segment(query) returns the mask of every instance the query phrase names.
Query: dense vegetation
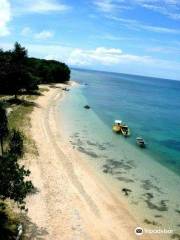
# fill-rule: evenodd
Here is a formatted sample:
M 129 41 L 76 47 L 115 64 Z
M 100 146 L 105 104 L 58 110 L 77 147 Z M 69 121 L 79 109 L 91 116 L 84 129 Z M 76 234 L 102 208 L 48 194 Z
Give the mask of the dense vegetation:
M 38 84 L 47 83 L 63 83 L 69 81 L 70 77 L 70 71 L 69 67 L 65 64 L 57 61 L 52 60 L 48 60 L 33 58 L 29 58 L 27 50 L 18 43 L 15 43 L 13 50 L 6 51 L 0 50 L 0 94 L 11 94 L 17 96 L 20 92 L 25 91 L 29 92 L 38 89 Z
M 61 83 L 69 81 L 70 77 L 70 70 L 68 66 L 64 63 L 61 63 L 57 61 L 53 60 L 48 60 L 33 58 L 29 58 L 28 61 L 28 66 L 30 71 L 33 76 L 36 76 L 40 83 Z
M 9 129 L 8 125 L 8 121 L 5 110 L 3 105 L 1 103 L 0 108 L 0 136 L 1 144 L 0 167 L 0 200 L 11 199 L 18 203 L 20 207 L 24 207 L 24 200 L 26 196 L 34 187 L 31 182 L 24 179 L 31 173 L 27 170 L 25 170 L 24 166 L 19 165 L 18 159 L 22 157 L 24 153 L 24 145 L 23 134 L 18 130 L 13 129 Z
M 28 55 L 27 50 L 18 43 L 15 43 L 13 50 L 6 51 L 0 50 L 0 97 L 4 97 L 0 100 L 0 239 L 5 240 L 12 239 L 16 239 L 17 231 L 17 224 L 20 221 L 12 217 L 12 209 L 10 212 L 8 205 L 10 200 L 14 201 L 21 209 L 25 209 L 25 199 L 27 194 L 31 193 L 34 188 L 31 181 L 28 180 L 28 176 L 30 175 L 30 171 L 24 167 L 23 163 L 19 161 L 25 153 L 28 144 L 29 149 L 32 141 L 24 133 L 24 125 L 29 123 L 27 116 L 32 110 L 35 103 L 29 100 L 35 99 L 34 97 L 41 95 L 41 92 L 46 90 L 38 86 L 39 84 L 64 83 L 70 80 L 70 70 L 66 64 L 56 61 L 33 58 L 29 58 Z M 8 115 L 7 107 L 12 111 Z

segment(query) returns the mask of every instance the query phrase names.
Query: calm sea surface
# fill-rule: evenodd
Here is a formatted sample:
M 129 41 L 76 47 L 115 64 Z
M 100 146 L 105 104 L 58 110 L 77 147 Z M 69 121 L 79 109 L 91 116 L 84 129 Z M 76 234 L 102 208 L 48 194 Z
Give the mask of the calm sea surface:
M 59 108 L 62 127 L 66 132 L 68 141 L 72 144 L 72 147 L 76 149 L 94 166 L 97 171 L 119 195 L 122 201 L 128 202 L 131 213 L 135 216 L 143 227 L 172 229 L 176 234 L 180 234 L 180 139 L 180 82 L 176 81 L 121 74 L 73 69 L 71 79 L 80 83 L 80 85 L 71 89 L 59 104 Z M 131 137 L 125 138 L 112 132 L 112 125 L 115 119 L 120 119 L 127 123 L 131 130 Z M 136 144 L 135 140 L 137 136 L 142 136 L 148 144 L 147 149 L 140 149 Z M 164 236 L 160 239 L 173 239 L 173 234 Z M 128 196 L 124 195 L 122 188 L 128 189 Z M 91 106 L 90 110 L 83 109 L 86 104 Z
M 179 174 L 180 174 L 180 82 L 176 81 L 161 79 L 138 76 L 112 73 L 92 71 L 72 70 L 72 79 L 88 85 L 82 89 L 82 93 L 86 98 L 89 104 L 105 124 L 110 128 L 114 119 L 121 119 L 129 125 L 133 136 L 127 140 L 134 145 L 136 136 L 142 136 L 148 143 L 147 153 L 154 155 L 155 159 L 165 166 Z

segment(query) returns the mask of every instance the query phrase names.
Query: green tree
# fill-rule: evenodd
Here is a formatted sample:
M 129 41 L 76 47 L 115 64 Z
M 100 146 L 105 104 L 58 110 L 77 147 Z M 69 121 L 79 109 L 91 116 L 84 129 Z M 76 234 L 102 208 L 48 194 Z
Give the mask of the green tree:
M 43 83 L 64 83 L 69 81 L 70 79 L 70 70 L 68 66 L 64 63 L 59 62 L 54 60 L 48 60 L 32 58 L 28 58 L 28 65 L 30 70 L 32 74 L 39 78 L 40 82 Z
M 4 51 L 0 49 L 0 89 L 1 93 L 8 93 L 14 95 L 16 99 L 19 92 L 26 90 L 30 92 L 30 91 L 38 89 L 38 83 L 64 83 L 70 81 L 70 70 L 68 66 L 64 63 L 53 60 L 49 60 L 33 58 L 29 58 L 27 50 L 18 43 L 16 42 L 12 51 Z
M 0 89 L 1 93 L 5 93 L 9 92 L 8 84 L 9 80 L 9 74 L 11 71 L 10 72 L 11 66 L 11 52 L 9 51 L 4 52 L 3 50 L 0 50 Z
M 7 118 L 6 111 L 2 104 L 0 104 L 0 139 L 1 149 L 2 157 L 4 152 L 3 145 L 4 139 L 7 135 L 8 131 L 8 123 Z
M 10 141 L 9 146 L 10 150 L 9 150 L 11 154 L 13 154 L 17 156 L 18 157 L 22 157 L 24 153 L 23 140 L 23 135 L 20 131 L 16 130 L 13 129 L 10 134 Z
M 9 153 L 8 152 L 5 156 L 1 157 L 0 158 L 0 199 L 3 200 L 8 199 L 8 198 L 13 200 L 18 203 L 20 207 L 24 209 L 25 205 L 25 204 L 24 200 L 28 193 L 29 193 L 33 190 L 33 186 L 31 181 L 26 180 L 26 178 L 30 175 L 30 171 L 25 169 L 25 167 L 19 165 L 17 156 L 13 154 Z
M 26 87 L 26 83 L 31 79 L 28 79 L 26 72 L 27 51 L 25 48 L 21 47 L 21 45 L 20 44 L 16 42 L 14 46 L 14 48 L 12 52 L 11 62 L 10 81 L 10 87 L 14 93 L 15 94 L 15 98 L 17 98 L 18 91 Z

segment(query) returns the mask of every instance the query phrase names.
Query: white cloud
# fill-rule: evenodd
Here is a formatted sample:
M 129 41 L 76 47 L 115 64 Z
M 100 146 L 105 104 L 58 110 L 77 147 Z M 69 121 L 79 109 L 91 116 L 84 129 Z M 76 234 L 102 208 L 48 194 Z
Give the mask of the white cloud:
M 93 2 L 97 9 L 103 12 L 108 13 L 112 13 L 118 10 L 123 10 L 123 9 L 127 10 L 128 9 L 132 9 L 138 6 L 138 5 L 146 9 L 157 12 L 170 18 L 175 20 L 179 20 L 180 18 L 180 11 L 179 13 L 180 5 L 180 1 L 178 0 L 94 0 Z
M 65 61 L 70 65 L 80 67 L 104 70 L 107 71 L 111 71 L 120 72 L 143 75 L 169 78 L 175 79 L 179 79 L 180 69 L 180 63 L 175 61 L 171 61 L 150 57 L 152 56 L 143 56 L 124 53 L 119 49 L 109 49 L 100 47 L 94 50 L 90 50 L 76 49 L 71 50 L 68 55 L 69 56 Z
M 136 0 L 139 5 L 141 5 L 141 7 L 157 12 L 158 12 L 163 15 L 167 16 L 172 19 L 177 20 L 179 20 L 180 18 L 179 7 L 180 9 L 180 0 L 179 2 L 175 0 L 163 0 L 161 1 L 141 0 L 142 1 Z
M 146 51 L 152 53 L 152 52 L 164 54 L 170 54 L 179 55 L 180 53 L 180 48 L 176 47 L 162 46 L 157 46 L 155 47 L 150 47 L 145 49 Z
M 115 6 L 114 2 L 113 4 L 112 1 L 108 0 L 97 0 L 95 1 L 94 2 L 94 3 L 98 8 L 99 9 L 104 12 L 112 12 L 110 11 L 114 10 Z
M 27 27 L 24 27 L 21 32 L 21 35 L 24 36 L 29 36 L 32 32 L 31 28 Z
M 59 44 L 26 44 L 26 47 L 29 51 L 29 55 L 31 56 L 43 58 L 49 59 L 53 59 L 63 61 L 67 61 L 68 58 L 73 49 L 69 47 L 64 46 Z
M 93 38 L 104 39 L 102 40 L 106 39 L 105 40 L 115 41 L 119 41 L 123 40 L 128 41 L 126 40 L 131 41 L 135 39 L 131 37 L 131 38 L 124 37 L 117 35 L 118 36 L 108 33 L 104 34 L 90 36 Z
M 43 40 L 51 38 L 54 36 L 54 32 L 46 30 L 41 31 L 37 33 L 33 32 L 33 30 L 29 27 L 24 27 L 21 32 L 20 34 L 25 37 L 30 37 L 30 36 L 36 39 Z
M 136 20 L 130 19 L 121 18 L 114 16 L 108 16 L 110 15 L 106 16 L 106 17 L 115 21 L 117 21 L 128 28 L 130 28 L 134 30 L 145 30 L 158 33 L 175 34 L 180 34 L 180 29 L 176 29 L 159 26 L 156 26 L 144 24 Z
M 0 38 L 1 36 L 5 36 L 9 34 L 10 34 L 10 32 L 7 25 L 11 19 L 11 13 L 10 2 L 7 0 L 0 0 Z
M 169 28 L 156 26 L 146 25 L 140 25 L 141 28 L 147 30 L 154 32 L 161 33 L 177 34 L 180 34 L 180 30 L 178 29 Z
M 117 10 L 130 9 L 131 9 L 130 5 L 127 5 L 121 4 L 125 2 L 125 0 L 94 0 L 93 2 L 94 4 L 97 8 L 99 10 L 106 13 L 112 12 Z
M 39 12 L 43 13 L 41 12 L 57 11 L 66 11 L 69 7 L 67 5 L 56 2 L 58 1 L 42 0 L 37 0 L 39 1 L 35 0 L 37 1 L 32 1 L 30 5 L 29 3 L 29 11 L 35 12 Z
M 110 49 L 102 47 L 100 47 L 93 50 L 87 50 L 79 49 L 75 49 L 71 52 L 69 57 L 67 61 L 68 61 L 69 64 L 76 65 L 89 65 L 96 64 L 109 65 L 118 64 L 122 62 L 137 62 L 142 61 L 140 62 L 145 62 L 149 60 L 149 57 L 147 56 L 142 56 L 144 57 L 128 54 L 124 54 L 121 49 L 111 48 Z
M 57 60 L 65 62 L 70 65 L 81 67 L 97 69 L 109 71 L 122 72 L 136 74 L 143 74 L 149 76 L 163 77 L 171 79 L 175 79 L 179 80 L 180 72 L 180 63 L 176 61 L 170 60 L 165 60 L 156 58 L 149 56 L 144 56 L 136 55 L 125 53 L 120 49 L 108 48 L 101 47 L 91 50 L 85 50 L 80 48 L 76 49 L 65 46 L 59 45 L 55 45 L 47 44 L 49 45 L 41 44 L 27 44 L 25 45 L 29 52 L 29 56 L 51 59 Z M 8 43 L 1 43 L 0 45 L 5 49 L 12 49 L 13 45 Z
M 20 0 L 16 0 L 15 2 L 14 0 L 14 10 L 15 14 L 35 13 L 44 14 L 42 13 L 57 12 L 64 12 L 70 9 L 70 6 L 67 5 L 60 2 L 56 0 L 23 0 L 25 1 Z
M 57 60 L 58 62 L 59 58 L 57 55 L 48 54 L 50 55 L 45 56 L 44 58 L 47 60 Z
M 53 32 L 45 30 L 44 30 L 40 32 L 35 34 L 34 37 L 37 39 L 45 39 L 52 38 L 54 34 Z

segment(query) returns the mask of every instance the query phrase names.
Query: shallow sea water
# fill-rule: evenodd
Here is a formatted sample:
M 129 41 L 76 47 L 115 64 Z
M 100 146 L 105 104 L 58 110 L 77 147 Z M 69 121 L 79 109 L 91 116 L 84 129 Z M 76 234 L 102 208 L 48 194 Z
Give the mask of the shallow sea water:
M 132 121 L 130 121 L 133 133 L 130 139 L 126 139 L 122 136 L 113 133 L 111 128 L 108 124 L 108 119 L 102 120 L 102 112 L 106 110 L 113 114 L 113 108 L 108 108 L 103 105 L 102 97 L 97 98 L 97 94 L 93 100 L 93 93 L 90 95 L 89 85 L 83 85 L 81 80 L 81 85 L 72 89 L 63 100 L 59 104 L 61 123 L 66 132 L 68 141 L 82 154 L 107 181 L 108 185 L 113 185 L 117 193 L 122 197 L 123 201 L 129 202 L 129 207 L 134 216 L 137 218 L 142 227 L 168 229 L 173 229 L 176 234 L 180 234 L 180 178 L 176 171 L 173 167 L 168 168 L 167 162 L 162 165 L 163 155 L 163 150 L 155 159 L 156 151 L 151 153 L 151 149 L 139 149 L 134 142 L 136 131 L 140 131 L 140 122 L 136 129 L 136 120 L 133 126 Z M 172 235 L 164 235 L 162 239 L 173 239 Z M 92 108 L 88 110 L 83 108 L 85 104 L 90 104 Z M 128 193 L 127 197 L 121 190 L 125 188 Z M 178 161 L 178 157 L 176 152 L 176 157 L 174 161 Z M 99 114 L 96 113 L 99 108 Z M 117 113 L 114 113 L 116 119 Z

